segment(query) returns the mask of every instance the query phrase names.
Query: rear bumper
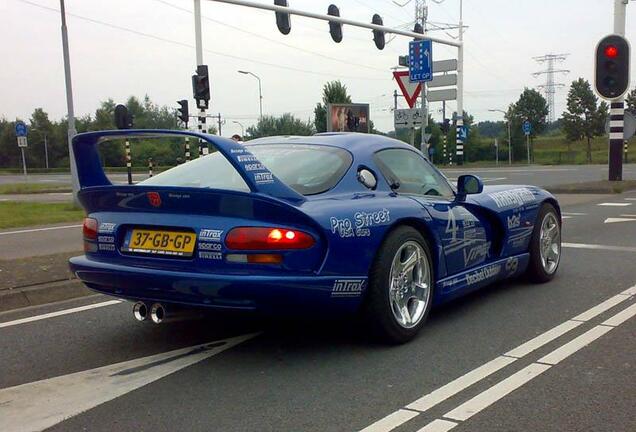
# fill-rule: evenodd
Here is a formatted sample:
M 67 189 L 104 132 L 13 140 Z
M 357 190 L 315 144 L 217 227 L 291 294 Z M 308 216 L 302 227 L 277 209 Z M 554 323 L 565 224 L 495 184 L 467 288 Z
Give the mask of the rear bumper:
M 357 310 L 366 287 L 366 277 L 307 276 L 303 277 L 293 277 L 214 274 L 170 271 L 127 266 L 92 260 L 83 255 L 69 259 L 70 270 L 89 288 L 104 294 L 132 300 L 154 301 L 217 309 L 271 312 L 281 312 L 291 314 L 300 313 L 304 314 L 324 311 L 350 313 Z

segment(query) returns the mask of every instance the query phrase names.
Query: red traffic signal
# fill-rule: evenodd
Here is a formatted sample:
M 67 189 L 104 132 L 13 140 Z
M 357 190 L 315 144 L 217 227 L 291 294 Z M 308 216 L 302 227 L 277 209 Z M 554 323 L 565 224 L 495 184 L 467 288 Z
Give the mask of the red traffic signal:
M 614 100 L 623 96 L 628 90 L 630 78 L 630 47 L 628 41 L 623 37 L 619 35 L 609 35 L 601 40 L 597 46 L 595 64 L 595 89 L 602 98 L 609 100 Z
M 608 58 L 612 59 L 617 57 L 619 53 L 618 48 L 614 45 L 609 45 L 605 47 L 604 52 L 605 56 Z

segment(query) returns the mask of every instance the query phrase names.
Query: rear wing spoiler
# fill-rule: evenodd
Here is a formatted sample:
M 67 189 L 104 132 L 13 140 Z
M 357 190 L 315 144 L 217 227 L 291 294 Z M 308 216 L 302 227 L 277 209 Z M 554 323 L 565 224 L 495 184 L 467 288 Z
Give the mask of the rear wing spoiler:
M 80 189 L 97 186 L 108 186 L 112 184 L 105 174 L 98 150 L 98 145 L 103 142 L 115 139 L 135 138 L 188 137 L 204 141 L 210 146 L 220 152 L 236 170 L 248 186 L 251 192 L 264 194 L 287 201 L 298 203 L 305 201 L 305 197 L 292 189 L 275 176 L 250 152 L 246 146 L 232 140 L 217 136 L 186 131 L 172 130 L 145 130 L 113 130 L 83 133 L 75 136 L 72 142 L 79 180 Z

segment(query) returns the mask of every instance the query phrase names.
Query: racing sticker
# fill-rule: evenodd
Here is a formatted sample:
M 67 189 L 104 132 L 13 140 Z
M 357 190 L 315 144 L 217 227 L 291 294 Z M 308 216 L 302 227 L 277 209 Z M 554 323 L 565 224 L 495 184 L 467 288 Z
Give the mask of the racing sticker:
M 222 253 L 218 252 L 199 251 L 198 256 L 200 259 L 217 260 L 221 260 L 222 258 Z
M 484 243 L 468 248 L 463 249 L 464 265 L 466 267 L 470 267 L 479 264 L 483 262 L 488 258 L 491 245 L 491 242 L 484 242 Z
M 100 233 L 109 234 L 114 233 L 116 225 L 115 223 L 108 223 L 104 222 L 99 224 L 98 231 Z
M 482 282 L 495 277 L 501 272 L 501 264 L 494 264 L 489 266 L 488 266 L 471 273 L 466 274 L 466 284 L 471 285 Z
M 352 220 L 348 218 L 344 218 L 340 219 L 335 217 L 330 217 L 330 224 L 332 234 L 338 233 L 341 238 L 358 237 L 369 237 L 371 233 L 370 227 L 387 224 L 390 220 L 390 211 L 385 208 L 377 211 L 367 212 L 360 211 L 355 213 Z
M 241 155 L 237 156 L 238 163 L 239 162 L 258 162 L 257 158 L 253 155 L 249 154 L 244 154 L 246 155 Z
M 507 274 L 510 275 L 514 274 L 518 271 L 519 261 L 518 257 L 511 257 L 506 260 L 505 265 L 505 269 Z
M 339 279 L 334 282 L 331 294 L 331 297 L 358 297 L 362 294 L 364 287 L 365 283 L 365 279 Z
M 521 215 L 520 213 L 518 214 L 511 214 L 513 215 L 507 217 L 507 223 L 508 229 L 512 229 L 517 228 L 521 225 Z
M 101 243 L 98 245 L 98 249 L 101 251 L 105 251 L 114 252 L 115 250 L 115 244 Z
M 98 237 L 98 242 L 103 243 L 114 243 L 114 236 L 100 235 Z
M 509 190 L 490 193 L 488 196 L 494 201 L 498 208 L 502 208 L 522 206 L 525 204 L 533 202 L 535 199 L 533 192 L 528 188 L 518 188 Z
M 221 241 L 221 237 L 223 233 L 223 230 L 215 229 L 201 229 L 199 233 L 199 241 L 204 241 L 219 242 Z
M 264 171 L 266 172 L 258 172 L 254 174 L 254 179 L 256 184 L 269 184 L 274 182 L 273 174 L 268 171 Z

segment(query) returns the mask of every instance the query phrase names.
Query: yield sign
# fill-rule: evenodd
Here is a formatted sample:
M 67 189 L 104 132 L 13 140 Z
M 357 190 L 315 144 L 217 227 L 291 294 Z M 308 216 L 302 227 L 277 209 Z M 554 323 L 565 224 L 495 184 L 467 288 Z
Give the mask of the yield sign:
M 421 92 L 422 87 L 422 83 L 411 82 L 409 78 L 409 71 L 394 71 L 393 74 L 395 80 L 396 80 L 401 91 L 410 108 L 413 108 L 417 99 Z

